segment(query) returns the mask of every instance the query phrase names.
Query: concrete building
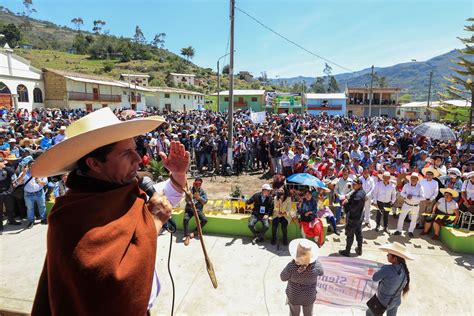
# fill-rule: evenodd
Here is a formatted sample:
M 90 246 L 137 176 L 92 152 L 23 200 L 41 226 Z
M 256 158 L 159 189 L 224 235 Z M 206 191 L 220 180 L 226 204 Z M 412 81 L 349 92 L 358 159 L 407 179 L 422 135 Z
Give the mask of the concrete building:
M 149 75 L 137 74 L 121 74 L 120 79 L 122 81 L 143 87 L 148 87 L 149 83 L 149 79 L 150 77 Z
M 6 44 L 4 48 L 0 48 L 0 108 L 11 109 L 17 109 L 22 108 L 30 110 L 44 106 L 44 88 L 42 71 L 32 66 L 29 61 L 15 54 L 13 50 Z
M 110 107 L 114 109 L 130 108 L 136 110 L 144 110 L 146 107 L 144 93 L 150 92 L 147 88 L 121 81 L 114 80 L 107 78 L 50 69 L 43 69 L 45 92 L 45 106 L 53 108 L 62 108 L 73 109 L 80 108 L 90 111 L 104 107 Z
M 150 87 L 147 89 L 151 92 L 146 94 L 146 103 L 147 107 L 154 107 L 162 111 L 164 110 L 169 111 L 182 111 L 195 110 L 203 108 L 205 102 L 204 98 L 204 94 L 198 92 L 181 89 L 178 89 L 166 87 Z
M 265 109 L 270 112 L 277 113 L 302 113 L 304 110 L 304 95 L 302 98 L 302 93 L 284 92 L 279 92 L 267 91 L 265 95 Z
M 428 108 L 427 101 L 413 102 L 402 104 L 397 112 L 397 117 L 405 119 L 420 119 L 424 121 L 436 121 L 444 117 L 440 117 L 440 115 L 445 115 L 449 113 L 452 118 L 456 117 L 455 113 L 461 113 L 465 112 L 465 119 L 468 120 L 468 110 L 471 106 L 470 102 L 463 100 L 446 100 L 442 102 L 438 101 L 431 102 Z M 455 119 L 462 119 L 460 116 Z
M 189 85 L 193 86 L 196 84 L 194 83 L 195 75 L 193 74 L 185 74 L 173 73 L 169 73 L 166 78 L 167 80 L 172 82 L 177 86 L 180 84 Z
M 313 115 L 317 115 L 324 112 L 330 115 L 346 115 L 346 105 L 347 101 L 345 93 L 306 93 L 305 98 L 306 108 L 308 112 Z
M 378 88 L 374 87 L 372 90 L 373 94 L 371 110 L 371 116 L 382 116 L 395 117 L 399 106 L 398 99 L 400 88 Z M 347 110 L 347 115 L 362 116 L 369 117 L 369 99 L 370 89 L 367 87 L 351 87 L 347 89 L 346 94 L 348 99 Z
M 266 111 L 265 102 L 265 90 L 234 90 L 234 105 L 233 109 L 236 110 L 240 109 L 245 110 L 251 109 L 256 112 L 262 111 Z M 229 104 L 229 91 L 225 90 L 220 92 L 220 99 L 219 101 L 220 105 L 218 111 L 221 112 L 227 111 Z M 213 96 L 217 96 L 218 94 L 214 92 Z

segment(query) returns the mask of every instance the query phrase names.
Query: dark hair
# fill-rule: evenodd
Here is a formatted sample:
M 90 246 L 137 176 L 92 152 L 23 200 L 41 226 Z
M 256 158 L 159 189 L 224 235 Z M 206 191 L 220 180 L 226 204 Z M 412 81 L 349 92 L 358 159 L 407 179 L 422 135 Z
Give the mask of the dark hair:
M 410 278 L 410 273 L 406 264 L 406 263 L 405 259 L 398 256 L 396 256 L 397 258 L 398 263 L 402 266 L 405 271 L 407 278 L 407 282 L 404 288 L 403 289 L 403 295 L 405 295 L 407 294 L 409 290 Z
M 204 180 L 200 177 L 196 177 L 198 178 L 195 178 L 194 182 L 196 182 L 197 181 L 202 183 L 203 181 Z
M 94 158 L 102 162 L 106 162 L 106 158 L 108 154 L 112 151 L 116 144 L 117 143 L 113 143 L 98 148 L 91 152 L 87 154 L 78 160 L 77 165 L 78 169 L 84 174 L 86 174 L 90 169 L 85 161 L 89 158 Z

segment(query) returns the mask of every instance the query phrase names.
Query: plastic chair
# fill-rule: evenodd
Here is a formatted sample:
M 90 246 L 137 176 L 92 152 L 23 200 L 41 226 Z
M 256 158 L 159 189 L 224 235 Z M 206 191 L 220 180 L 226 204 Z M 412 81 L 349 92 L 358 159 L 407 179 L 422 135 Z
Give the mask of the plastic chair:
M 467 226 L 467 228 L 470 232 L 471 228 L 471 225 L 474 224 L 474 214 L 469 211 L 460 211 L 461 215 L 461 219 L 460 228 L 464 228 L 464 226 Z

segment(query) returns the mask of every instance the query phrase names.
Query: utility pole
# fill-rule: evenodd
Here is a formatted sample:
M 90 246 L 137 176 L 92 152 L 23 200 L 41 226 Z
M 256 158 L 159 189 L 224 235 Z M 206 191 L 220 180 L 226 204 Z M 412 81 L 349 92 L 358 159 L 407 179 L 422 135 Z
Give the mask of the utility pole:
M 372 65 L 371 70 L 371 78 L 369 94 L 369 112 L 368 115 L 370 120 L 372 113 L 372 106 L 373 92 L 373 88 L 374 70 L 374 65 Z
M 427 117 L 428 121 L 431 121 L 431 117 L 430 104 L 431 95 L 432 77 L 433 73 L 431 70 L 429 77 L 429 86 L 427 102 Z
M 234 66 L 234 26 L 235 4 L 235 0 L 230 0 L 230 53 L 229 76 L 229 95 L 228 118 L 228 145 L 227 160 L 229 165 L 233 168 L 233 103 L 234 99 L 233 92 L 234 78 L 233 74 Z
M 229 55 L 231 53 L 228 53 L 220 57 L 219 58 L 217 62 L 217 94 L 218 98 L 217 103 L 217 111 L 220 112 L 220 60 L 225 57 Z

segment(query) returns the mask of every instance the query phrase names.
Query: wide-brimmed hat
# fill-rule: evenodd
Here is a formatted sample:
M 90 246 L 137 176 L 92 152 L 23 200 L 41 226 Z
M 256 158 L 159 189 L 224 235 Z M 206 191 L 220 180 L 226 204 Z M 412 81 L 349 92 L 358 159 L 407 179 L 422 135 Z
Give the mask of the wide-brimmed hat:
M 263 190 L 272 190 L 272 187 L 268 184 L 263 184 L 261 188 Z
M 422 169 L 422 174 L 426 176 L 427 171 L 428 172 L 431 172 L 435 178 L 440 176 L 440 172 L 435 168 L 434 168 L 431 166 L 427 167 Z
M 414 258 L 412 254 L 407 251 L 405 246 L 400 243 L 396 242 L 391 243 L 383 245 L 379 247 L 379 249 L 386 252 L 399 257 L 410 260 L 414 260 Z
M 396 182 L 396 177 L 393 176 L 389 173 L 391 172 L 386 171 L 381 174 L 378 174 L 379 179 L 382 180 L 383 180 L 383 177 L 390 177 L 390 182 Z
M 463 176 L 464 178 L 469 179 L 474 176 L 474 171 L 470 171 L 472 172 L 464 173 Z
M 17 155 L 14 154 L 9 154 L 5 159 L 9 161 L 14 161 L 22 159 L 15 156 Z
M 454 174 L 458 177 L 461 177 L 461 172 L 458 168 L 452 167 L 454 168 L 449 168 L 447 171 L 448 176 L 450 174 Z
M 107 145 L 134 137 L 138 135 L 147 133 L 166 121 L 158 116 L 153 116 L 125 121 L 120 121 L 109 108 L 103 108 L 89 114 L 73 123 L 66 129 L 65 134 L 67 139 L 55 145 L 40 156 L 35 162 L 32 167 L 32 175 L 36 177 L 43 177 L 57 175 L 65 173 L 74 169 L 78 160 L 98 148 Z
M 423 179 L 423 176 L 416 172 L 413 172 L 405 177 L 409 180 L 413 177 L 417 177 L 419 181 Z
M 30 145 L 33 143 L 33 140 L 32 140 L 28 138 L 23 138 L 25 139 L 20 140 L 19 145 L 21 146 L 26 145 L 26 143 Z
M 295 239 L 290 242 L 289 247 L 290 256 L 295 260 L 296 264 L 301 265 L 308 265 L 316 261 L 317 257 L 318 248 L 316 244 L 312 241 L 307 239 L 299 238 L 300 239 Z
M 453 198 L 457 198 L 459 195 L 459 193 L 453 189 L 451 188 L 444 188 L 440 189 L 440 191 L 442 194 L 448 193 L 451 194 Z

